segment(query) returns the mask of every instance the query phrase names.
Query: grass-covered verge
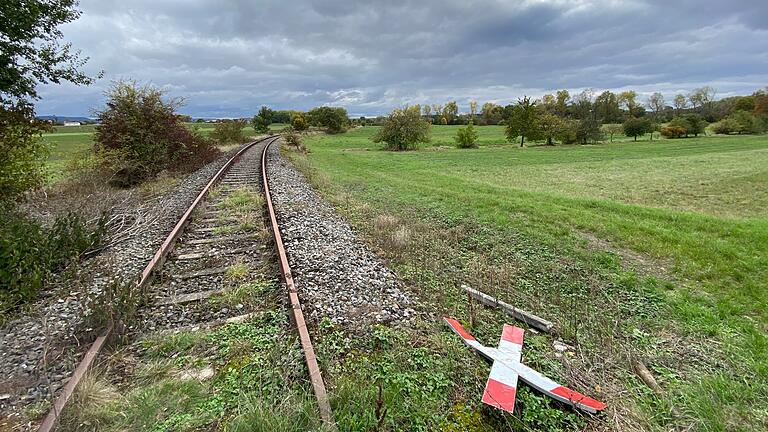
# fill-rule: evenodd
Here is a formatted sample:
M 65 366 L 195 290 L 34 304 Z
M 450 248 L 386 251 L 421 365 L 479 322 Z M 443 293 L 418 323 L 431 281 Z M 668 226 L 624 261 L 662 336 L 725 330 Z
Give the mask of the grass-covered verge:
M 764 430 L 768 424 L 768 414 L 760 401 L 768 398 L 768 364 L 766 360 L 766 266 L 768 258 L 768 224 L 763 203 L 768 143 L 766 137 L 719 137 L 607 145 L 524 149 L 488 143 L 477 150 L 450 150 L 391 153 L 381 151 L 367 139 L 369 128 L 361 128 L 342 136 L 307 138 L 308 158 L 292 156 L 310 178 L 419 295 L 433 316 L 416 324 L 417 330 L 401 330 L 406 341 L 389 350 L 362 355 L 378 365 L 389 357 L 411 358 L 424 339 L 435 341 L 426 351 L 432 370 L 450 377 L 444 387 L 436 387 L 436 404 L 413 399 L 391 404 L 388 414 L 395 429 L 409 430 L 395 419 L 412 417 L 415 409 L 437 416 L 426 423 L 431 430 L 451 419 L 455 408 L 477 422 L 477 430 L 506 421 L 522 430 L 572 430 L 576 421 L 590 429 L 661 430 L 678 427 L 702 430 Z M 505 416 L 479 405 L 487 369 L 438 322 L 441 314 L 457 315 L 485 344 L 494 344 L 507 317 L 471 304 L 459 286 L 464 282 L 556 322 L 556 335 L 527 335 L 523 359 L 566 384 L 609 403 L 608 413 L 592 419 L 566 411 L 550 419 L 546 401 L 533 393 L 515 416 Z M 633 373 L 630 364 L 637 359 L 647 364 L 666 393 L 663 397 L 652 394 Z M 354 347 L 324 361 L 334 367 L 365 370 Z M 363 394 L 373 394 L 378 389 L 361 376 L 340 374 Z M 561 354 L 552 348 L 552 338 L 560 338 L 575 348 Z M 408 373 L 408 364 L 394 362 L 392 373 Z M 473 382 L 461 377 L 477 373 Z
M 50 183 L 55 184 L 70 177 L 70 167 L 90 158 L 93 154 L 94 138 L 96 125 L 83 125 L 81 126 L 58 126 L 50 133 L 43 134 L 42 139 L 48 146 L 50 150 L 47 167 L 50 174 Z M 214 129 L 214 124 L 208 123 L 186 123 L 187 127 L 198 132 L 203 136 L 208 137 Z M 287 125 L 278 123 L 270 125 L 270 131 L 276 133 L 282 131 Z M 242 132 L 247 136 L 256 135 L 250 126 L 246 126 Z M 220 146 L 221 150 L 228 151 L 240 146 L 240 144 Z
M 60 431 L 122 431 L 127 430 L 170 431 L 222 430 L 231 431 L 280 431 L 321 430 L 300 347 L 285 311 L 279 305 L 279 284 L 266 281 L 253 281 L 238 285 L 213 299 L 216 304 L 233 305 L 248 301 L 258 308 L 254 316 L 246 322 L 230 323 L 214 329 L 178 332 L 148 336 L 109 356 L 102 373 L 88 378 L 78 389 L 73 402 L 65 412 Z

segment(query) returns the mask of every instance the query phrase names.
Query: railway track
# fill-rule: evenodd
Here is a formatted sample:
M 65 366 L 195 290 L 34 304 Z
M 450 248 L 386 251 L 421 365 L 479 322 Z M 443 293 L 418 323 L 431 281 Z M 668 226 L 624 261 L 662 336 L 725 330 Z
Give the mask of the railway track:
M 280 138 L 273 136 L 246 145 L 220 169 L 198 195 L 167 237 L 143 271 L 135 289 L 142 293 L 142 306 L 136 314 L 135 326 L 129 329 L 134 335 L 208 327 L 247 320 L 251 314 L 242 306 L 220 309 L 208 307 L 207 301 L 226 291 L 227 279 L 238 273 L 247 278 L 248 269 L 258 269 L 261 274 L 273 273 L 276 259 L 287 295 L 289 314 L 298 335 L 321 420 L 332 431 L 335 427 L 326 391 L 295 287 L 269 189 L 266 150 Z M 90 346 L 38 429 L 43 432 L 53 431 L 63 410 L 83 377 L 94 364 L 97 357 L 115 331 L 111 326 Z

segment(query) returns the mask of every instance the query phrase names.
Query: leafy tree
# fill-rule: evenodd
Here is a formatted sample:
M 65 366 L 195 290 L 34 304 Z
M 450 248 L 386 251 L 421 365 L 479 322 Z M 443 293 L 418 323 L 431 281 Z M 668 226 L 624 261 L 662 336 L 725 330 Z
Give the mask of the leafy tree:
M 269 127 L 272 122 L 275 112 L 267 106 L 262 106 L 258 114 L 252 118 L 251 122 L 254 129 L 257 133 L 264 134 L 269 132 Z
M 622 113 L 619 104 L 617 95 L 609 91 L 605 91 L 596 97 L 594 104 L 597 116 L 602 119 L 603 122 L 608 123 L 617 123 L 622 121 Z
M 761 133 L 763 129 L 762 125 L 758 118 L 751 113 L 746 111 L 736 111 L 727 118 L 733 125 L 732 132 L 735 132 L 739 134 L 752 134 Z
M 11 201 L 27 190 L 40 186 L 46 178 L 45 167 L 47 148 L 40 138 L 41 133 L 47 130 L 47 125 L 35 119 L 33 100 L 38 98 L 36 88 L 39 84 L 69 82 L 78 85 L 89 85 L 95 79 L 84 74 L 80 69 L 88 59 L 81 57 L 79 51 L 73 51 L 71 44 L 61 44 L 62 34 L 58 27 L 75 20 L 80 16 L 75 0 L 35 0 L 19 1 L 5 1 L 0 8 L 0 202 Z
M 704 110 L 702 109 L 709 103 L 714 100 L 715 95 L 715 91 L 712 87 L 708 86 L 703 87 L 694 89 L 687 97 L 694 109 Z
M 613 142 L 613 136 L 624 132 L 623 124 L 610 123 L 612 124 L 603 124 L 601 127 L 602 132 L 610 136 L 610 142 Z
M 440 125 L 447 125 L 448 123 L 448 121 L 446 117 L 445 116 L 441 116 L 440 119 Z
M 758 118 L 768 119 L 768 88 L 756 91 L 753 95 L 755 99 L 753 112 Z
M 5 201 L 10 201 L 27 191 L 43 184 L 46 178 L 45 165 L 48 154 L 48 149 L 40 138 L 40 134 L 51 128 L 47 124 L 35 119 L 31 104 L 20 104 L 12 108 L 4 107 L 0 108 L 0 205 Z
M 580 121 L 576 120 L 568 119 L 561 119 L 561 126 L 557 131 L 555 137 L 556 140 L 564 144 L 572 144 L 577 142 L 578 138 L 577 133 L 580 125 Z
M 457 118 L 458 114 L 458 106 L 456 101 L 449 101 L 444 107 L 443 112 L 443 116 L 447 121 L 448 124 L 454 124 Z
M 556 100 L 554 95 L 550 94 L 546 94 L 542 96 L 540 106 L 545 112 L 554 113 L 556 112 Z
M 459 128 L 455 137 L 456 144 L 458 148 L 477 148 L 478 146 L 477 142 L 478 134 L 475 130 L 472 122 L 470 121 L 466 127 Z
M 309 124 L 306 118 L 303 113 L 299 112 L 294 112 L 291 116 L 290 121 L 291 127 L 296 131 L 301 132 L 306 130 L 309 128 Z
M 503 108 L 495 103 L 487 102 L 483 104 L 481 110 L 481 114 L 484 124 L 489 125 L 493 125 L 497 124 L 502 120 L 503 116 Z
M 349 121 L 346 109 L 339 107 L 330 107 L 325 106 L 314 108 L 307 113 L 311 124 L 316 126 L 325 128 L 327 132 L 332 134 L 345 132 L 348 126 Z
M 553 139 L 555 139 L 564 127 L 563 119 L 551 113 L 547 112 L 540 114 L 538 118 L 539 132 L 541 138 L 546 140 L 547 145 L 553 145 Z
M 285 124 L 290 123 L 291 118 L 295 112 L 290 110 L 279 110 L 275 111 L 274 110 L 271 120 L 272 123 L 281 123 Z
M 267 120 L 259 115 L 255 115 L 251 120 L 251 124 L 256 133 L 261 134 L 265 134 L 269 132 L 269 128 L 270 124 Z
M 248 140 L 248 139 L 243 132 L 243 129 L 247 124 L 245 120 L 236 119 L 232 120 L 224 120 L 216 123 L 213 130 L 209 136 L 220 144 L 233 144 L 242 143 Z
M 568 108 L 568 104 L 570 100 L 571 96 L 567 90 L 558 90 L 555 97 L 556 99 L 555 106 L 556 114 L 562 117 L 566 116 Z
M 517 137 L 520 137 L 520 147 L 524 146 L 525 139 L 534 140 L 540 137 L 540 131 L 538 121 L 539 116 L 535 101 L 531 101 L 530 97 L 524 96 L 514 107 L 511 115 L 507 122 L 507 126 L 505 131 L 507 138 L 510 142 L 514 141 Z
M 581 119 L 586 119 L 588 118 L 596 120 L 597 114 L 594 109 L 594 105 L 592 101 L 594 94 L 593 89 L 585 89 L 573 98 L 572 111 L 576 118 Z
M 469 102 L 470 112 L 470 117 L 472 122 L 474 122 L 476 118 L 478 105 L 477 101 L 473 101 L 475 100 Z
M 638 116 L 636 111 L 638 107 L 637 100 L 637 93 L 633 90 L 621 92 L 618 96 L 618 101 L 619 105 L 624 107 L 627 111 L 630 117 Z
M 678 137 L 674 136 L 678 131 L 682 131 L 682 135 L 686 137 L 690 135 L 698 136 L 698 134 L 703 133 L 707 124 L 705 120 L 698 114 L 689 114 L 677 117 L 668 123 L 667 128 L 662 129 L 662 135 L 670 137 Z M 668 129 L 666 134 L 664 133 L 664 129 Z M 676 132 L 671 135 L 667 134 L 672 132 Z
M 393 110 L 386 118 L 382 126 L 372 138 L 373 142 L 378 143 L 384 142 L 388 150 L 400 151 L 417 149 L 419 143 L 425 143 L 430 141 L 430 124 L 422 119 L 419 110 L 414 107 L 404 107 L 406 108 Z
M 589 142 L 597 142 L 603 139 L 601 128 L 601 124 L 595 117 L 588 117 L 579 120 L 576 127 L 576 140 L 580 141 L 583 145 Z
M 288 145 L 294 147 L 298 151 L 304 151 L 305 149 L 302 142 L 301 134 L 296 131 L 293 127 L 289 126 L 283 130 L 282 135 L 283 138 Z
M 650 121 L 644 118 L 634 118 L 634 117 L 626 120 L 623 125 L 623 130 L 625 135 L 629 137 L 630 136 L 634 138 L 634 141 L 637 141 L 637 137 L 643 135 L 648 132 L 651 128 Z
M 106 108 L 97 114 L 101 124 L 95 128 L 96 150 L 101 153 L 105 167 L 114 171 L 113 183 L 120 186 L 130 186 L 152 177 L 163 170 L 187 171 L 196 169 L 216 158 L 221 153 L 209 141 L 195 134 L 186 127 L 174 110 L 182 103 L 180 99 L 166 100 L 163 90 L 148 86 L 139 86 L 132 82 L 115 82 L 106 94 L 108 99 Z
M 695 114 L 689 114 L 682 116 L 687 125 L 686 131 L 687 131 L 686 135 L 693 134 L 696 138 L 700 134 L 704 133 L 707 123 L 701 115 Z
M 60 44 L 63 35 L 58 26 L 77 20 L 81 13 L 75 8 L 78 3 L 74 0 L 33 0 L 4 2 L 0 10 L 0 85 L 0 92 L 3 104 L 10 103 L 10 99 L 37 99 L 36 87 L 41 84 L 67 81 L 79 85 L 89 85 L 95 80 L 79 70 L 89 60 L 80 56 L 80 51 L 73 51 L 70 43 Z

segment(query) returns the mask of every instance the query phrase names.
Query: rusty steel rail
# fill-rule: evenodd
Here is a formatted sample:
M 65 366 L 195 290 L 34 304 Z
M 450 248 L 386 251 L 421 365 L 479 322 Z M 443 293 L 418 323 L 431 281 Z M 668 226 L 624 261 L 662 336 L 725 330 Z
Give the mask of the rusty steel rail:
M 204 199 L 210 190 L 223 176 L 234 163 L 239 159 L 241 155 L 256 144 L 270 139 L 275 140 L 275 135 L 248 143 L 222 166 L 201 191 L 175 226 L 142 272 L 140 280 L 137 282 L 136 289 L 142 290 L 151 282 L 155 272 L 161 266 L 172 249 L 176 241 L 188 224 L 192 213 Z M 94 342 L 76 368 L 72 376 L 65 386 L 61 393 L 56 399 L 51 409 L 46 416 L 38 429 L 38 432 L 51 432 L 55 427 L 62 411 L 73 394 L 80 381 L 94 362 L 97 356 L 111 335 L 114 327 L 110 326 Z
M 308 332 L 301 305 L 292 276 L 285 248 L 280 231 L 271 196 L 267 174 L 267 154 L 269 147 L 279 138 L 275 138 L 267 143 L 263 150 L 261 163 L 263 188 L 276 248 L 278 255 L 281 272 L 285 282 L 289 297 L 291 316 L 299 334 L 300 342 L 308 369 L 311 383 L 316 397 L 322 422 L 331 430 L 337 430 L 333 417 L 327 393 L 321 374 L 310 336 Z

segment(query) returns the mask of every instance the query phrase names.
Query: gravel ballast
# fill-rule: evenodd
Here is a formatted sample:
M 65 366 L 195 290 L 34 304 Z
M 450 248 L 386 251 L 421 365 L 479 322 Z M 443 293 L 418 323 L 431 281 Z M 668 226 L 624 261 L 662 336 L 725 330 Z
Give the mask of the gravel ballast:
M 31 307 L 29 312 L 5 324 L 0 330 L 0 429 L 18 423 L 21 410 L 28 405 L 48 399 L 66 384 L 74 368 L 89 345 L 82 340 L 89 330 L 85 326 L 87 317 L 91 312 L 88 306 L 89 298 L 98 298 L 107 285 L 119 280 L 135 281 L 169 232 L 203 187 L 234 152 L 232 151 L 188 176 L 173 190 L 143 205 L 133 235 L 81 264 L 79 273 L 86 276 L 81 286 L 59 288 Z
M 396 277 L 370 249 L 358 239 L 348 223 L 324 200 L 315 192 L 303 176 L 280 154 L 278 145 L 272 145 L 268 153 L 268 175 L 275 208 L 297 290 L 310 323 L 316 323 L 326 317 L 353 332 L 364 332 L 376 323 L 401 322 L 408 320 L 416 314 L 409 306 L 412 301 Z

